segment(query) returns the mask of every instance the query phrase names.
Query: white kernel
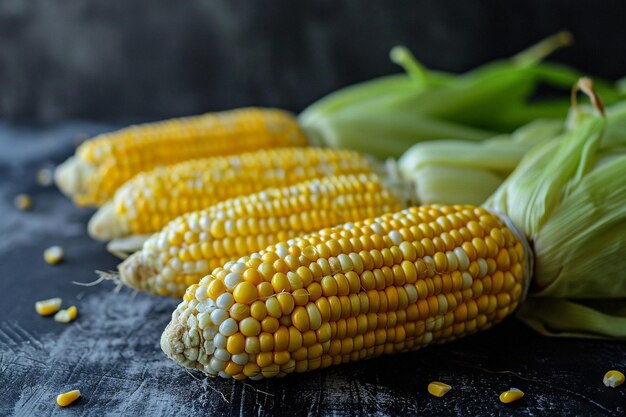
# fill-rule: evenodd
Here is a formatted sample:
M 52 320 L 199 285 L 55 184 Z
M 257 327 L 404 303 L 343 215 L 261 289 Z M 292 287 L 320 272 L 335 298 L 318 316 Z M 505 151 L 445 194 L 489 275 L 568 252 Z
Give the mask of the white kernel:
M 289 253 L 287 249 L 282 246 L 277 246 L 276 249 L 276 253 L 280 258 L 284 258 Z
M 466 271 L 469 267 L 470 261 L 468 256 L 464 249 L 460 247 L 458 247 L 454 249 L 454 253 L 458 261 L 458 266 L 461 271 Z
M 195 262 L 191 261 L 187 261 L 183 263 L 183 271 L 187 273 L 195 273 Z
M 229 360 L 230 358 L 230 354 L 226 349 L 220 348 L 221 349 L 216 349 L 213 354 L 214 357 L 225 362 Z
M 197 320 L 195 315 L 190 315 L 188 319 L 187 320 L 187 324 L 188 328 L 193 329 L 197 327 Z
M 244 263 L 240 262 L 235 262 L 231 268 L 231 271 L 237 273 L 241 274 L 245 269 L 246 267 Z
M 235 223 L 233 220 L 229 219 L 227 219 L 224 224 L 226 234 L 229 236 L 233 236 L 237 234 L 236 233 Z
M 218 308 L 214 310 L 210 313 L 210 315 L 211 321 L 216 325 L 220 325 L 228 316 L 228 312 L 223 309 Z
M 218 328 L 215 326 L 209 326 L 203 330 L 203 338 L 206 340 L 213 340 L 213 339 L 218 333 Z
M 206 286 L 199 286 L 196 290 L 194 296 L 195 294 L 195 298 L 199 301 L 203 301 L 207 299 L 208 298 Z
M 210 361 L 210 368 L 216 372 L 223 371 L 225 368 L 226 363 L 214 357 L 212 357 Z
M 215 350 L 215 346 L 213 342 L 213 341 L 208 340 L 204 342 L 204 351 L 206 355 L 211 355 L 213 354 Z
M 192 361 L 196 361 L 198 358 L 199 352 L 198 348 L 194 348 L 189 348 L 185 349 L 184 354 L 184 355 L 188 360 Z
M 369 225 L 369 226 L 373 232 L 380 235 L 384 234 L 384 230 L 380 224 L 378 223 L 373 223 Z
M 447 268 L 448 271 L 456 271 L 458 268 L 458 261 L 456 255 L 451 251 L 446 251 L 445 255 L 446 255 L 448 267 Z
M 171 268 L 176 271 L 180 271 L 182 268 L 182 263 L 179 258 L 176 257 L 171 259 L 169 263 L 170 268 Z
M 415 285 L 411 284 L 406 284 L 404 287 L 407 294 L 408 302 L 409 304 L 413 304 L 417 301 L 418 297 L 418 294 Z
M 388 235 L 389 237 L 395 245 L 399 245 L 403 240 L 401 234 L 396 230 L 391 230 Z
M 227 310 L 233 305 L 234 301 L 233 295 L 227 292 L 222 294 L 218 297 L 216 301 L 217 307 L 222 309 Z
M 337 258 L 344 273 L 350 271 L 354 269 L 354 266 L 349 256 L 345 254 L 341 253 L 337 256 Z
M 231 360 L 238 365 L 244 365 L 247 363 L 249 358 L 248 354 L 244 353 L 241 353 L 233 355 L 232 356 Z
M 219 329 L 220 333 L 224 335 L 224 336 L 228 336 L 232 335 L 237 332 L 238 328 L 237 322 L 233 319 L 232 318 L 228 318 L 220 324 Z
M 232 290 L 236 285 L 242 281 L 242 279 L 241 274 L 240 274 L 236 272 L 231 272 L 225 277 L 224 282 L 227 288 Z
M 198 326 L 199 328 L 204 329 L 211 324 L 210 315 L 211 314 L 207 312 L 203 312 L 203 313 L 198 314 L 197 320 L 198 322 Z
M 478 278 L 482 278 L 486 276 L 488 272 L 488 265 L 485 259 L 481 258 L 477 260 L 477 263 L 479 267 L 479 274 Z
M 219 348 L 222 349 L 226 348 L 227 340 L 227 338 L 223 335 L 220 333 L 218 333 L 214 336 L 213 341 L 215 348 Z

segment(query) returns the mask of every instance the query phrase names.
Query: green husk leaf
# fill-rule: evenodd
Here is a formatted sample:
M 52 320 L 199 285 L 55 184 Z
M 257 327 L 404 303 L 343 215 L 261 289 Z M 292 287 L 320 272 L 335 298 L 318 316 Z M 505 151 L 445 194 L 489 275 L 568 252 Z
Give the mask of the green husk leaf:
M 554 120 L 537 120 L 519 129 L 510 135 L 502 135 L 480 142 L 452 140 L 427 141 L 414 145 L 399 159 L 398 166 L 401 174 L 415 185 L 417 197 L 422 204 L 480 204 L 492 194 L 517 165 L 524 155 L 536 144 L 556 137 L 563 129 L 563 122 Z
M 574 103 L 569 131 L 556 140 L 537 146 L 526 155 L 511 175 L 485 204 L 487 208 L 506 214 L 526 234 L 534 249 L 535 269 L 529 296 L 517 315 L 531 327 L 545 335 L 626 339 L 626 224 L 626 153 L 623 146 L 626 142 L 623 135 L 610 126 L 620 124 L 621 105 L 609 110 L 609 122 L 598 112 L 590 113 Z M 602 111 L 602 106 L 590 87 L 588 80 L 582 80 L 578 83 L 593 98 L 595 107 Z M 607 142 L 603 138 L 603 131 L 607 125 Z

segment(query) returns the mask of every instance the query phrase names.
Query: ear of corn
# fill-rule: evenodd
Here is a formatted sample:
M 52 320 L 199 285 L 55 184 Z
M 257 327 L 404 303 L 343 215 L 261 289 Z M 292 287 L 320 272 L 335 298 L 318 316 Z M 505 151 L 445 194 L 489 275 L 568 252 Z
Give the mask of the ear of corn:
M 175 119 L 139 125 L 100 135 L 80 145 L 75 155 L 58 168 L 55 174 L 57 184 L 62 191 L 73 198 L 78 205 L 99 206 L 111 198 L 118 187 L 138 173 L 158 166 L 171 164 L 190 159 L 231 154 L 259 149 L 283 146 L 304 146 L 307 142 L 295 119 L 288 113 L 277 109 L 244 108 L 236 110 Z
M 259 193 L 224 201 L 204 210 L 186 214 L 172 221 L 161 231 L 146 241 L 142 250 L 130 256 L 119 268 L 122 282 L 136 289 L 163 295 L 182 297 L 187 287 L 194 284 L 215 268 L 240 257 L 263 249 L 269 245 L 342 223 L 364 219 L 402 209 L 400 197 L 387 190 L 378 176 L 374 174 L 361 174 L 335 177 L 328 177 L 300 183 L 288 187 L 267 189 Z
M 94 215 L 89 225 L 90 235 L 97 239 L 108 240 L 129 235 L 142 235 L 159 231 L 171 220 L 187 212 L 203 209 L 223 200 L 260 191 L 269 187 L 287 186 L 309 179 L 335 175 L 372 172 L 373 167 L 369 160 L 357 152 L 317 148 L 277 148 L 223 157 L 216 157 L 189 161 L 140 174 L 125 184 L 116 192 L 112 202 L 104 206 Z
M 237 379 L 282 376 L 390 353 L 414 350 L 427 345 L 455 339 L 488 327 L 501 320 L 515 309 L 522 296 L 525 282 L 526 253 L 521 243 L 498 217 L 484 209 L 471 206 L 422 206 L 360 222 L 350 223 L 270 246 L 266 249 L 219 268 L 188 289 L 161 338 L 161 347 L 168 356 L 185 367 L 198 369 L 212 376 L 232 377 Z

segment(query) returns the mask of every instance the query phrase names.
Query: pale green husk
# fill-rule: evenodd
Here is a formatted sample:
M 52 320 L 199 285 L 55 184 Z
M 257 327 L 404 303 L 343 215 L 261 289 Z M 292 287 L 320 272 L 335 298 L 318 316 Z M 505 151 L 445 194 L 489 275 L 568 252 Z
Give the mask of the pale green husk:
M 526 153 L 535 145 L 553 138 L 563 131 L 565 125 L 559 120 L 541 119 L 530 123 L 509 135 L 502 135 L 480 142 L 474 142 L 458 140 L 444 140 L 423 142 L 415 145 L 405 152 L 398 162 L 398 168 L 403 177 L 415 185 L 415 193 L 421 204 L 480 204 L 488 198 L 514 169 Z
M 612 120 L 617 128 L 624 121 L 618 117 L 609 117 L 607 134 L 603 137 L 607 121 L 599 115 L 578 112 L 573 128 L 559 138 L 533 148 L 522 160 L 517 168 L 486 203 L 485 207 L 505 214 L 525 233 L 534 249 L 535 266 L 530 295 L 518 312 L 518 316 L 532 327 L 544 334 L 560 336 L 605 337 L 626 339 L 626 152 L 623 146 L 625 142 L 619 131 L 611 128 Z M 608 114 L 620 114 L 621 109 L 617 108 Z

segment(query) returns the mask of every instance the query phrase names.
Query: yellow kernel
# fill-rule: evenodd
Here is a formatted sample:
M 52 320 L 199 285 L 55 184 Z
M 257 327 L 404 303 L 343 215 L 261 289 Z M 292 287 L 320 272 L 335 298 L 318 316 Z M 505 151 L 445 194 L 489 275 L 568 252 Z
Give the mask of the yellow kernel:
M 442 382 L 436 381 L 434 381 L 428 384 L 428 392 L 432 395 L 437 397 L 441 397 L 451 390 L 451 386 Z
M 61 310 L 56 313 L 54 317 L 54 321 L 61 323 L 68 323 L 76 319 L 77 315 L 77 310 L 76 306 L 71 306 L 67 309 Z
M 298 305 L 302 306 L 307 304 L 309 300 L 309 295 L 306 289 L 302 288 L 296 290 L 292 292 L 293 299 L 296 305 Z
M 247 305 L 240 303 L 234 303 L 229 310 L 230 317 L 231 317 L 237 321 L 240 321 L 245 318 L 249 316 L 250 316 L 250 307 Z
M 297 306 L 293 311 L 292 318 L 293 324 L 300 332 L 304 332 L 310 329 L 310 325 L 309 317 L 306 309 L 301 306 Z
M 261 331 L 261 326 L 258 320 L 257 320 L 252 317 L 245 317 L 239 324 L 239 328 L 242 334 L 246 336 L 257 336 Z
M 278 272 L 274 274 L 271 280 L 272 287 L 273 287 L 275 292 L 277 293 L 285 291 L 290 291 L 291 287 L 288 279 L 286 275 L 282 272 Z
M 253 302 L 250 307 L 250 315 L 259 321 L 264 319 L 267 315 L 267 310 L 264 302 L 262 301 L 256 300 L 258 301 Z
M 278 330 L 273 334 L 274 340 L 274 351 L 284 351 L 288 349 L 289 343 L 289 332 L 288 328 L 284 326 L 280 326 Z
M 62 303 L 62 298 L 53 298 L 51 299 L 43 300 L 35 302 L 35 306 L 37 313 L 43 316 L 48 316 L 57 312 L 58 312 Z
M 228 337 L 227 342 L 226 348 L 231 355 L 238 354 L 244 352 L 246 345 L 246 340 L 244 336 L 240 333 L 236 333 Z
M 278 297 L 270 297 L 265 301 L 266 308 L 268 315 L 269 315 L 276 318 L 281 318 L 282 314 L 281 306 L 277 298 Z
M 47 263 L 52 264 L 57 264 L 61 262 L 63 258 L 64 254 L 63 248 L 59 246 L 54 246 L 47 248 L 44 252 L 44 258 Z
M 73 390 L 58 395 L 56 399 L 57 404 L 62 407 L 65 407 L 71 404 L 79 398 L 81 394 L 79 390 Z
M 207 289 L 207 295 L 214 300 L 220 295 L 226 291 L 226 287 L 222 280 L 214 279 L 208 284 Z
M 255 286 L 251 282 L 244 281 L 236 285 L 233 291 L 233 297 L 237 303 L 248 304 L 252 303 L 257 297 L 257 291 Z
M 263 283 L 263 278 L 257 269 L 249 268 L 244 271 L 242 275 L 244 280 L 254 285 L 259 285 L 262 281 Z
M 26 194 L 18 194 L 14 199 L 14 204 L 16 208 L 22 211 L 30 210 L 32 207 L 32 200 L 30 196 Z
M 610 370 L 604 375 L 603 382 L 605 386 L 614 388 L 619 386 L 623 384 L 625 380 L 625 376 L 622 372 L 615 370 Z
M 279 325 L 279 321 L 275 317 L 267 316 L 262 321 L 262 330 L 265 332 L 272 333 L 276 331 L 278 329 Z
M 507 391 L 501 393 L 499 397 L 499 399 L 501 402 L 506 404 L 509 403 L 516 401 L 520 399 L 524 396 L 524 392 L 516 388 L 512 388 Z
M 293 311 L 295 304 L 294 299 L 292 295 L 288 293 L 279 293 L 276 297 L 281 309 L 282 315 L 289 315 Z

